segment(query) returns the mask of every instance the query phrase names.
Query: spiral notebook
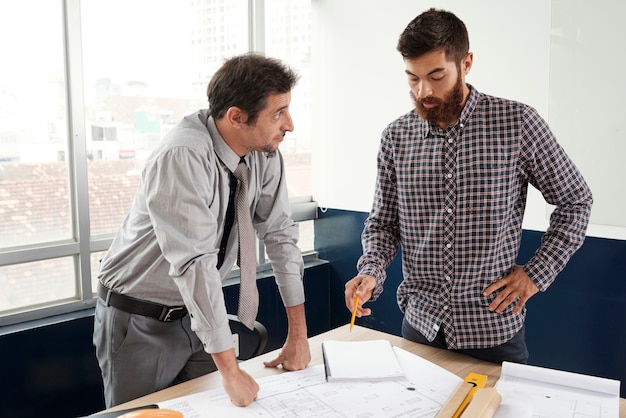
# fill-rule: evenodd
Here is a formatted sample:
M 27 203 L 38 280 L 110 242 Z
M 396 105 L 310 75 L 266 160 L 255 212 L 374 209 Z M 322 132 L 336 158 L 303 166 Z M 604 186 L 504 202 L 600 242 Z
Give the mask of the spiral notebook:
M 389 341 L 385 340 L 353 341 L 339 341 L 329 340 L 321 343 L 327 382 L 356 380 L 365 381 L 391 380 L 404 378 L 404 372 Z

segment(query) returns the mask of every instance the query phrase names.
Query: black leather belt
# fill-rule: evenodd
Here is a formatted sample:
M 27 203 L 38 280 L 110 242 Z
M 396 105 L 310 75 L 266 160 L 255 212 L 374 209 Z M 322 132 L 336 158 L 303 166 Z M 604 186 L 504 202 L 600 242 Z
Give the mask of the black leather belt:
M 101 283 L 98 284 L 98 296 L 104 301 L 106 306 L 112 306 L 128 313 L 141 315 L 153 318 L 163 322 L 169 322 L 178 320 L 184 317 L 187 313 L 187 308 L 183 306 L 170 307 L 152 302 L 138 299 L 118 293 L 106 287 Z

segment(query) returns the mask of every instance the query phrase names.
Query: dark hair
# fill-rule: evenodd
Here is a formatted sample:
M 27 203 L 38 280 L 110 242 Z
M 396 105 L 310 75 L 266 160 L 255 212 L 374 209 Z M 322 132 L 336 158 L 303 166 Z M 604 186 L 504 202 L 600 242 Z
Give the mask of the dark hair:
M 269 58 L 257 53 L 249 53 L 233 57 L 225 61 L 221 68 L 214 74 L 208 85 L 207 94 L 211 116 L 215 119 L 222 118 L 230 107 L 235 106 L 248 113 L 248 124 L 254 123 L 260 111 L 264 109 L 267 104 L 267 98 L 269 94 L 280 94 L 289 92 L 295 85 L 298 79 L 297 74 L 278 59 Z
M 400 36 L 397 47 L 397 49 L 405 59 L 410 59 L 417 58 L 428 52 L 443 49 L 447 58 L 459 63 L 469 51 L 469 40 L 467 30 L 465 24 L 451 12 L 431 8 L 421 14 L 411 21 Z

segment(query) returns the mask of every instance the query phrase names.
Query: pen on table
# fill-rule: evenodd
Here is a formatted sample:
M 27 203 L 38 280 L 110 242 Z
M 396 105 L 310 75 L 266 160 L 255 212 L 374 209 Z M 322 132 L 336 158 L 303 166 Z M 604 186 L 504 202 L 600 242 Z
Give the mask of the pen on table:
M 350 331 L 351 331 L 354 325 L 357 309 L 358 307 L 359 297 L 360 296 L 356 295 L 354 307 L 352 313 L 350 324 Z

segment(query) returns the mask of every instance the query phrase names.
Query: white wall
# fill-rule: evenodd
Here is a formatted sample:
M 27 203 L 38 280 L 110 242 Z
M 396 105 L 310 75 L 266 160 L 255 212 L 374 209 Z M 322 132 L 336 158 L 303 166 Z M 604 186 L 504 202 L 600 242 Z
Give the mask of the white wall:
M 584 175 L 592 190 L 594 198 L 589 235 L 626 239 L 626 164 L 626 129 L 624 125 L 626 82 L 624 75 L 624 62 L 622 40 L 626 38 L 626 26 L 623 21 L 626 14 L 626 2 L 609 0 L 552 0 L 552 34 L 551 51 L 549 120 L 550 126 Z
M 468 2 L 464 0 L 442 0 L 435 3 L 412 0 L 313 0 L 312 60 L 313 64 L 313 194 L 320 206 L 366 212 L 370 211 L 376 172 L 376 155 L 381 132 L 389 122 L 412 109 L 402 58 L 395 48 L 399 34 L 413 18 L 433 5 L 453 12 L 466 23 L 470 37 L 470 49 L 474 54 L 474 65 L 466 80 L 483 93 L 518 100 L 533 106 L 548 120 L 549 100 L 551 25 L 551 2 L 540 0 L 515 1 L 485 0 Z M 545 230 L 549 209 L 538 192 L 531 189 L 524 224 L 526 229 Z M 626 238 L 626 229 L 591 225 L 588 234 L 616 238 Z

